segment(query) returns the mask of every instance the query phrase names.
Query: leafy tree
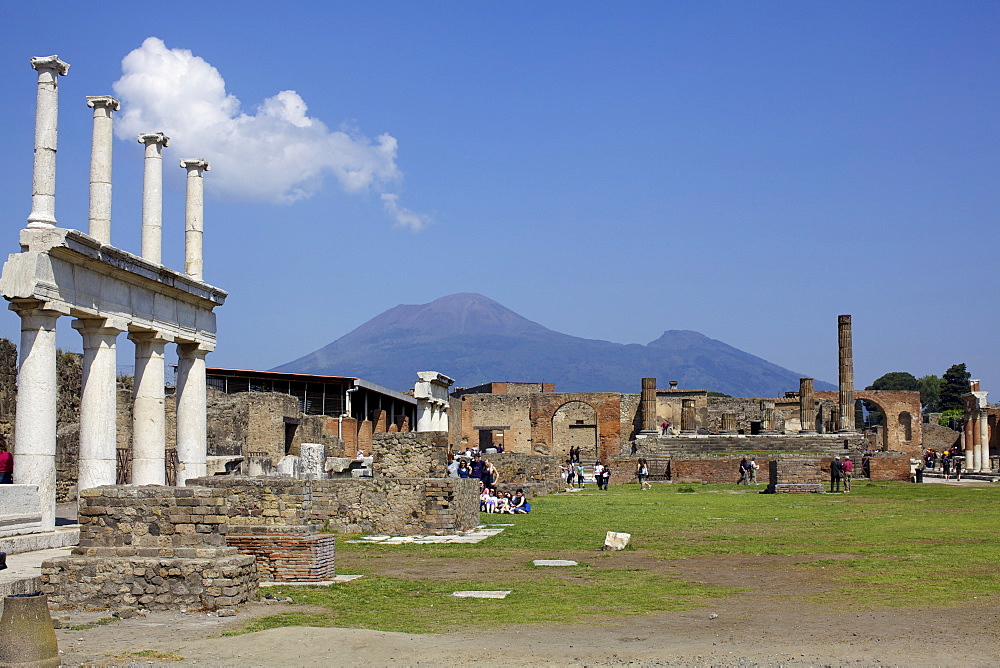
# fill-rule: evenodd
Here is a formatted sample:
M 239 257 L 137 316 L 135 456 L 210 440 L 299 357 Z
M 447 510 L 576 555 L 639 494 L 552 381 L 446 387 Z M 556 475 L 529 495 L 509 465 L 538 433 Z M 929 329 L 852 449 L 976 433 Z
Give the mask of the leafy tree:
M 964 414 L 964 409 L 961 410 L 957 409 L 942 411 L 942 414 L 938 421 L 939 425 L 948 427 L 951 426 L 951 419 L 956 417 L 960 421 Z
M 924 411 L 929 413 L 940 412 L 940 397 L 942 385 L 942 379 L 935 375 L 928 375 L 918 379 L 919 387 L 921 395 L 921 401 Z
M 715 391 L 710 391 L 706 393 L 708 397 L 730 398 L 733 396 L 731 395 Z
M 942 378 L 939 407 L 942 411 L 951 410 L 960 410 L 964 408 L 964 403 L 961 395 L 968 393 L 971 374 L 967 371 L 965 363 L 953 365 L 947 370 Z

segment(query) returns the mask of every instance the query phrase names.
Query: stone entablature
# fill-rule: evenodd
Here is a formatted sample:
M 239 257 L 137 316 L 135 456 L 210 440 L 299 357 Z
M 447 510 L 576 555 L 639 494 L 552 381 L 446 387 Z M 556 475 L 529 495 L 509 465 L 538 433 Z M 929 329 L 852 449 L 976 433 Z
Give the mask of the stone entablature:
M 419 380 L 414 386 L 413 395 L 417 402 L 417 419 L 416 432 L 438 431 L 448 432 L 449 427 L 448 413 L 449 407 L 449 390 L 455 381 L 451 378 L 440 373 L 432 371 L 417 372 Z

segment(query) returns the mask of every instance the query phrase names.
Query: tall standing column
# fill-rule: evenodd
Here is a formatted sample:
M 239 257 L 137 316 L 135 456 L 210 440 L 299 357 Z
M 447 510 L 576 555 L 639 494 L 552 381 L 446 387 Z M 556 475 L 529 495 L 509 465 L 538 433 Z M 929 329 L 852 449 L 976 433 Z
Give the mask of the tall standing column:
M 105 319 L 78 319 L 71 324 L 83 336 L 83 351 L 82 387 L 80 406 L 79 463 L 78 486 L 80 490 L 116 483 L 117 372 L 116 343 L 117 336 L 125 329 L 123 323 L 115 327 Z
M 852 432 L 856 430 L 854 400 L 854 381 L 853 360 L 852 327 L 851 315 L 838 315 L 839 381 L 839 432 Z
M 206 476 L 207 447 L 206 368 L 205 357 L 211 350 L 202 344 L 192 343 L 186 343 L 177 345 L 178 359 L 176 394 L 176 422 L 177 428 L 176 447 L 179 464 L 177 475 L 177 485 L 187 485 L 187 480 Z
M 16 404 L 14 456 L 14 483 L 37 485 L 41 502 L 42 530 L 53 532 L 55 525 L 56 465 L 56 411 L 57 399 L 56 366 L 56 321 L 60 313 L 42 308 L 44 303 L 36 301 L 14 302 L 10 307 L 21 317 L 21 329 Z
M 112 96 L 87 96 L 87 105 L 94 109 L 90 174 L 89 235 L 104 244 L 110 244 L 112 178 L 112 147 L 113 143 L 112 114 L 120 108 L 120 102 Z
M 986 409 L 980 409 L 978 416 L 978 421 L 979 439 L 981 446 L 982 458 L 981 456 L 982 466 L 982 471 L 990 471 L 992 468 L 989 453 L 989 440 L 988 415 Z
M 185 220 L 185 274 L 197 281 L 203 280 L 203 255 L 204 203 L 204 183 L 203 174 L 210 169 L 209 163 L 203 159 L 186 159 L 181 161 L 180 165 L 187 170 Z
M 697 433 L 695 399 L 682 399 L 681 432 L 685 434 L 692 434 Z
M 655 434 L 658 433 L 657 417 L 656 412 L 656 378 L 642 378 L 641 383 L 641 392 L 640 399 L 642 414 L 642 431 Z
M 144 171 L 142 212 L 141 254 L 143 258 L 161 265 L 162 229 L 162 151 L 169 143 L 169 138 L 162 133 L 143 133 L 138 136 L 138 141 L 145 145 Z
M 962 437 L 964 437 L 964 451 L 966 454 L 966 470 L 969 472 L 975 472 L 981 464 L 981 454 L 976 452 L 974 435 L 973 414 L 966 408 L 964 420 L 962 427 Z
M 135 343 L 135 368 L 133 402 L 133 438 L 132 485 L 165 484 L 165 408 L 164 385 L 164 346 L 168 341 L 154 332 L 131 332 L 128 338 Z
M 816 415 L 814 391 L 814 383 L 812 378 L 800 378 L 800 411 L 801 433 L 816 433 Z
M 58 76 L 66 75 L 70 66 L 59 59 L 57 55 L 31 58 L 31 66 L 38 72 L 37 81 L 36 110 L 32 188 L 32 207 L 28 219 L 28 228 L 47 228 L 55 226 L 55 195 L 58 107 Z

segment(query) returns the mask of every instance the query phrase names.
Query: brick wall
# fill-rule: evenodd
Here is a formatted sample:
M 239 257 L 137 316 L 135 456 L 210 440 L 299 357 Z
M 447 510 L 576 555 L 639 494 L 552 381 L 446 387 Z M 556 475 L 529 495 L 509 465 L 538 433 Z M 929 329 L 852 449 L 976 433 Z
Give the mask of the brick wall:
M 260 582 L 291 581 L 312 582 L 330 580 L 335 574 L 335 536 L 331 534 L 318 534 L 313 526 L 294 527 L 244 526 L 236 528 L 226 536 L 227 544 L 245 554 L 253 555 L 256 559 L 256 567 Z
M 875 453 L 866 459 L 870 480 L 875 481 L 906 481 L 911 479 L 910 458 L 908 454 L 884 452 L 882 453 Z
M 768 462 L 769 480 L 768 491 L 775 493 L 817 493 L 824 492 L 823 481 L 829 479 L 829 464 L 831 460 L 817 457 L 783 457 Z

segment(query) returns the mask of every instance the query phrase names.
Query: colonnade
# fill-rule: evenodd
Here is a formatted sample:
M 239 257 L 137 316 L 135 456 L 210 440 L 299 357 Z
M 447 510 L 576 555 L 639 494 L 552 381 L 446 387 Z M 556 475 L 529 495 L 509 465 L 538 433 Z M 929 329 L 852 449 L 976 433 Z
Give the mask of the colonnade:
M 970 381 L 970 392 L 964 396 L 966 402 L 963 432 L 963 443 L 965 458 L 965 471 L 978 472 L 988 471 L 992 470 L 989 451 L 989 430 L 987 405 L 986 398 L 989 392 L 981 391 L 979 380 L 974 379 Z
M 89 234 L 94 250 L 85 259 L 104 264 L 84 280 L 102 285 L 86 285 L 95 294 L 111 296 L 104 305 L 82 291 L 77 277 L 72 297 L 66 297 L 57 284 L 51 298 L 37 290 L 29 297 L 10 287 L 5 265 L 5 296 L 21 320 L 20 355 L 14 449 L 16 482 L 39 485 L 44 527 L 54 527 L 56 428 L 56 322 L 60 316 L 74 316 L 72 326 L 82 335 L 84 355 L 80 411 L 79 490 L 116 483 L 117 449 L 117 341 L 122 333 L 135 344 L 135 369 L 132 414 L 132 484 L 164 484 L 166 431 L 164 370 L 166 346 L 175 343 L 179 361 L 176 383 L 178 484 L 206 474 L 206 400 L 205 357 L 214 347 L 214 316 L 207 333 L 182 322 L 177 310 L 188 309 L 187 320 L 200 322 L 226 294 L 202 284 L 203 175 L 210 165 L 202 159 L 181 160 L 181 167 L 188 171 L 185 222 L 185 280 L 158 278 L 162 274 L 180 275 L 161 266 L 162 212 L 162 153 L 170 139 L 161 133 L 143 133 L 137 139 L 145 146 L 141 259 L 129 255 L 124 263 L 102 260 L 103 255 L 121 257 L 128 255 L 110 246 L 111 204 L 112 115 L 121 105 L 111 96 L 87 97 L 87 105 L 94 109 L 90 180 Z M 33 251 L 31 240 L 42 239 L 37 231 L 57 231 L 55 213 L 55 160 L 57 129 L 58 77 L 67 74 L 69 66 L 55 55 L 30 61 L 38 76 L 32 207 L 21 246 Z M 129 291 L 141 282 L 145 304 L 135 305 Z M 169 308 L 158 308 L 160 298 L 174 300 Z

